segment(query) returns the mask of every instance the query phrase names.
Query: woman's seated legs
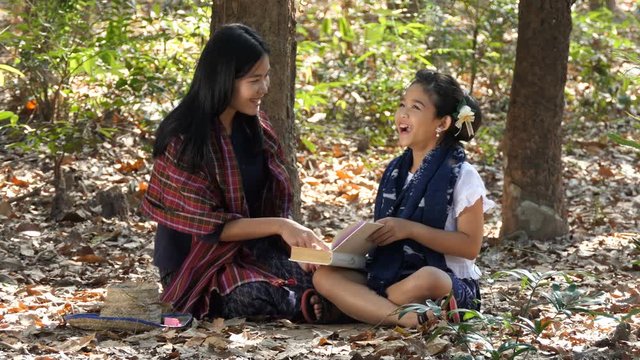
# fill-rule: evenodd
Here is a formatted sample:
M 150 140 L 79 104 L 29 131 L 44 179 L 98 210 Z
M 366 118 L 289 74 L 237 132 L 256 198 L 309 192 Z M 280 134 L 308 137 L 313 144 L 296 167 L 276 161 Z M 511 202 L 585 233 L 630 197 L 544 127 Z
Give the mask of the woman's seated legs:
M 296 283 L 286 285 L 287 288 L 295 293 L 296 305 L 296 317 L 300 312 L 300 308 L 301 298 L 304 291 L 313 287 L 311 276 L 312 274 L 304 271 L 298 263 L 290 261 L 288 251 L 284 247 L 279 246 L 280 242 L 279 238 L 272 237 L 270 238 L 258 239 L 251 242 L 250 248 L 251 252 L 262 269 L 279 278 L 285 280 L 294 280 Z
M 267 282 L 260 281 L 243 284 L 237 287 L 227 295 L 220 297 L 216 303 L 211 303 L 218 308 L 212 310 L 212 315 L 227 318 L 247 317 L 266 318 L 286 318 L 291 319 L 298 315 L 299 311 L 299 306 L 297 306 L 294 292 L 285 287 L 279 286 L 275 286 Z

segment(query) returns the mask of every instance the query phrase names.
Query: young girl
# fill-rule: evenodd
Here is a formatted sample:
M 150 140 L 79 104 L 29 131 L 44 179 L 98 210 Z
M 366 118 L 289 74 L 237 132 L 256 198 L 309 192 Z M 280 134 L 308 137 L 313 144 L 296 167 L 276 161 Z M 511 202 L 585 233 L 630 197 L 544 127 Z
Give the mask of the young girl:
M 375 204 L 375 220 L 384 225 L 371 236 L 370 240 L 377 245 L 370 257 L 366 273 L 335 267 L 322 267 L 313 275 L 313 282 L 317 291 L 351 318 L 372 324 L 384 324 L 414 327 L 426 319 L 413 313 L 398 319 L 398 315 L 391 315 L 400 305 L 444 298 L 450 295 L 449 308 L 479 309 L 480 294 L 478 282 L 480 272 L 473 262 L 479 253 L 483 236 L 483 213 L 496 204 L 487 199 L 484 185 L 477 171 L 467 162 L 460 141 L 470 141 L 481 124 L 481 112 L 476 102 L 469 96 L 464 94 L 458 82 L 450 76 L 421 69 L 404 93 L 395 116 L 395 125 L 399 135 L 399 144 L 407 149 L 389 164 L 381 180 Z M 332 321 L 331 305 L 311 290 L 305 296 L 303 307 L 310 309 L 315 321 Z
M 172 303 L 176 310 L 190 312 L 197 316 L 235 317 L 260 316 L 294 318 L 300 311 L 301 292 L 312 287 L 310 269 L 288 261 L 288 246 L 324 246 L 311 230 L 289 219 L 292 196 L 290 182 L 284 166 L 284 158 L 276 137 L 265 115 L 259 111 L 261 102 L 268 89 L 270 70 L 268 50 L 262 39 L 249 27 L 238 24 L 222 26 L 207 43 L 198 62 L 189 91 L 179 104 L 161 123 L 157 131 L 153 154 L 155 160 L 149 187 L 142 205 L 143 211 L 158 223 L 154 253 L 154 264 L 158 266 L 164 288 L 163 301 Z

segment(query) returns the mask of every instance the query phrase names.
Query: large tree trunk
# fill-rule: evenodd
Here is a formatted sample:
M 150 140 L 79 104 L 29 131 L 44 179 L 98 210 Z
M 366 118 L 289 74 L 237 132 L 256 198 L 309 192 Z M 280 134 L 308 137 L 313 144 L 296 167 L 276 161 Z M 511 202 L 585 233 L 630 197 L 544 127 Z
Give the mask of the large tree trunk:
M 519 4 L 519 18 L 516 60 L 504 141 L 506 160 L 504 182 L 502 223 L 501 236 L 507 236 L 523 230 L 531 238 L 548 239 L 564 234 L 568 231 L 563 193 L 561 153 L 562 138 L 561 127 L 564 104 L 564 95 L 571 27 L 571 0 L 521 0 Z
M 294 219 L 300 219 L 300 186 L 297 171 L 295 166 L 296 160 L 295 153 L 298 135 L 296 130 L 293 111 L 295 91 L 295 60 L 296 52 L 295 29 L 295 9 L 293 0 L 214 0 L 213 5 L 211 29 L 212 34 L 217 26 L 228 23 L 239 22 L 252 27 L 264 38 L 270 48 L 271 82 L 269 93 L 264 100 L 264 110 L 268 115 L 283 145 L 287 159 L 287 169 L 291 177 L 294 191 Z

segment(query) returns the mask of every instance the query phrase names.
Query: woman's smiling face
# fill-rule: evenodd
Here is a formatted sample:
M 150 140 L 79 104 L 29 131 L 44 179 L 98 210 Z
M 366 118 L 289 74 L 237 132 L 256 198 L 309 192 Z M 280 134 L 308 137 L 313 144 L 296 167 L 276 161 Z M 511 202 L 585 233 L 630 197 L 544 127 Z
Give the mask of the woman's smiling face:
M 240 78 L 235 81 L 233 96 L 230 106 L 233 110 L 249 115 L 255 115 L 258 113 L 263 96 L 267 94 L 270 82 L 269 76 L 270 68 L 269 57 L 264 55 L 244 77 Z

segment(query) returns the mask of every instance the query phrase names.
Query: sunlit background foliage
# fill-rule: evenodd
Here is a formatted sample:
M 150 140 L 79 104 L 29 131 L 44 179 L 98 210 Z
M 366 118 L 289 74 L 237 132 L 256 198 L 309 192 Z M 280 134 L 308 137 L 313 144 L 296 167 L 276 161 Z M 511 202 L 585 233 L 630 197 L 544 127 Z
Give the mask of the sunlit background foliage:
M 13 146 L 42 150 L 56 157 L 116 135 L 132 122 L 143 137 L 152 133 L 159 120 L 174 106 L 186 90 L 199 52 L 208 35 L 211 12 L 209 2 L 189 0 L 176 2 L 113 0 L 28 1 L 29 7 L 22 1 L 12 0 L 3 15 L 5 27 L 0 35 L 3 79 L 0 120 L 3 133 L 12 137 Z M 419 68 L 435 68 L 453 75 L 481 102 L 487 120 L 478 137 L 484 161 L 491 163 L 500 156 L 499 143 L 506 119 L 517 38 L 517 0 L 408 1 L 343 0 L 339 1 L 300 1 L 297 5 L 297 71 L 295 112 L 300 131 L 300 149 L 314 153 L 321 144 L 316 134 L 327 134 L 337 139 L 346 138 L 357 143 L 360 151 L 394 143 L 391 120 L 402 90 Z M 637 2 L 625 1 L 626 11 L 614 14 L 605 7 L 592 11 L 581 1 L 573 7 L 573 27 L 566 98 L 565 128 L 604 127 L 619 141 L 637 140 L 639 27 Z

